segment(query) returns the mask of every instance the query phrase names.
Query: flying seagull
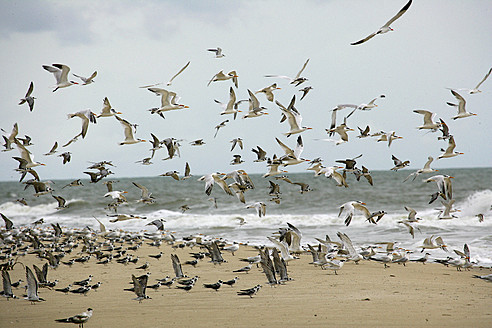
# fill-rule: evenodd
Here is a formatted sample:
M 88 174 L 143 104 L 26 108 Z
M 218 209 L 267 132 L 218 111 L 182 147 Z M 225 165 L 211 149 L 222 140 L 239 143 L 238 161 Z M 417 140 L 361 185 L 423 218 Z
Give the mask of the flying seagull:
M 369 40 L 375 36 L 375 35 L 380 34 L 386 33 L 393 30 L 390 26 L 391 24 L 399 18 L 407 11 L 410 6 L 413 0 L 409 0 L 405 6 L 394 16 L 376 31 L 364 38 L 356 42 L 351 43 L 351 45 L 358 45 L 363 43 Z

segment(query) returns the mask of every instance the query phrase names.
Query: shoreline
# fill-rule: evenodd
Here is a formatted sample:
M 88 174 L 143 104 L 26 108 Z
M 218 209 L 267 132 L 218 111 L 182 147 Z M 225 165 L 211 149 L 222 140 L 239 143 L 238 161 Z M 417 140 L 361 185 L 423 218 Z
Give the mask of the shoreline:
M 135 251 L 126 251 L 140 257 L 138 262 L 125 265 L 112 261 L 108 264 L 96 264 L 97 260 L 93 257 L 87 263 L 75 263 L 71 266 L 61 264 L 56 270 L 48 269 L 48 281 L 60 280 L 56 288 L 63 288 L 75 281 L 87 278 L 89 274 L 94 275 L 91 283 L 102 282 L 97 290 L 90 290 L 86 296 L 70 293 L 66 294 L 41 287 L 39 293 L 46 301 L 31 305 L 28 300 L 0 298 L 0 327 L 57 327 L 56 319 L 64 318 L 83 312 L 89 307 L 94 309 L 93 316 L 84 327 L 161 327 L 165 326 L 182 327 L 233 327 L 260 326 L 279 327 L 288 324 L 295 327 L 305 326 L 316 327 L 349 327 L 353 326 L 376 327 L 388 326 L 411 327 L 490 327 L 492 323 L 492 311 L 488 305 L 492 304 L 492 283 L 478 279 L 474 279 L 472 275 L 484 275 L 492 273 L 492 268 L 473 268 L 469 271 L 461 271 L 435 263 L 409 263 L 405 266 L 392 263 L 386 270 L 380 262 L 363 261 L 358 265 L 348 261 L 337 274 L 309 264 L 313 259 L 309 253 L 300 255 L 300 259 L 289 262 L 287 269 L 292 280 L 280 285 L 270 287 L 262 270 L 253 266 L 249 273 L 236 273 L 232 272 L 248 264 L 238 259 L 258 255 L 258 250 L 251 246 L 241 246 L 234 256 L 228 252 L 223 252 L 225 263 L 213 265 L 206 259 L 200 260 L 196 267 L 183 264 L 192 258 L 189 253 L 203 251 L 197 247 L 173 247 L 164 244 L 158 248 L 147 244 L 150 240 L 145 240 L 142 246 Z M 174 275 L 170 254 L 179 255 L 184 273 L 191 277 L 199 275 L 196 285 L 188 292 L 172 287 L 161 286 L 158 290 L 147 289 L 147 295 L 152 298 L 139 303 L 132 299 L 136 297 L 134 293 L 122 290 L 130 287 L 131 274 L 140 275 L 150 271 L 148 286 L 154 284 L 156 279 Z M 220 279 L 225 281 L 239 276 L 237 283 L 232 287 L 224 285 L 217 291 L 202 287 L 204 283 L 213 283 Z M 33 263 L 40 267 L 47 261 L 30 254 L 19 258 L 19 262 L 32 268 Z M 16 264 L 13 270 L 9 271 L 12 282 L 25 278 L 25 268 Z M 254 297 L 236 295 L 238 290 L 252 287 L 258 284 L 263 286 Z M 61 261 L 77 257 L 83 246 L 81 245 Z M 22 299 L 23 288 L 14 288 L 13 293 Z M 154 259 L 147 255 L 163 252 L 161 259 Z M 150 263 L 147 270 L 135 269 L 146 262 Z

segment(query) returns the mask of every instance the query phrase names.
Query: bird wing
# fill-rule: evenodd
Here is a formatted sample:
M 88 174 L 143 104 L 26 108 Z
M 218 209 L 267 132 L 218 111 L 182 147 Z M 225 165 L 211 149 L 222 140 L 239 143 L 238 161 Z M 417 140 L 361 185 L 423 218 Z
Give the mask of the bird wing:
M 295 81 L 295 79 L 299 78 L 303 71 L 306 67 L 310 59 L 308 58 L 301 69 L 297 74 L 294 79 Z
M 37 298 L 38 292 L 38 283 L 33 273 L 30 268 L 26 265 L 26 272 L 27 292 L 27 298 L 29 299 L 33 299 Z
M 167 83 L 168 86 L 171 85 L 172 81 L 188 67 L 190 63 L 190 61 L 188 61 L 186 65 L 179 70 Z
M 476 89 L 478 89 L 483 82 L 488 78 L 492 71 L 492 67 L 485 76 L 477 85 L 475 88 Z
M 410 6 L 412 2 L 412 0 L 409 0 L 405 6 L 394 16 L 382 26 L 384 27 L 388 27 L 395 21 L 399 18 L 407 11 Z

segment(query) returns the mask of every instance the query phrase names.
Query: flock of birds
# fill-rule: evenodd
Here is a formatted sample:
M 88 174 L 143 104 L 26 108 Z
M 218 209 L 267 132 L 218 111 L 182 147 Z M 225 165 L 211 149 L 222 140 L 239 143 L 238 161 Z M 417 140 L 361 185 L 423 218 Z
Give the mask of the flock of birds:
M 148 223 L 158 228 L 155 233 L 137 234 L 108 231 L 97 218 L 101 228 L 99 234 L 86 229 L 79 231 L 63 231 L 59 225 L 53 225 L 53 231 L 34 228 L 19 229 L 2 213 L 6 225 L 0 232 L 2 244 L 2 259 L 7 261 L 2 267 L 3 297 L 14 298 L 9 272 L 17 262 L 12 259 L 28 252 L 48 261 L 42 270 L 34 265 L 35 274 L 26 265 L 27 300 L 34 302 L 43 301 L 38 294 L 38 287 L 55 287 L 46 278 L 48 266 L 54 269 L 61 263 L 68 265 L 94 257 L 102 264 L 107 264 L 114 260 L 126 264 L 137 261 L 121 247 L 128 242 L 139 245 L 146 239 L 152 240 L 151 246 L 160 246 L 163 241 L 178 246 L 174 236 L 164 232 L 163 220 Z M 303 118 L 297 107 L 297 98 L 294 94 L 286 107 L 274 98 L 279 88 L 276 83 L 254 92 L 248 89 L 248 99 L 238 100 L 236 96 L 239 75 L 233 70 L 227 73 L 220 71 L 209 80 L 208 85 L 229 80 L 234 84 L 229 89 L 229 101 L 214 100 L 223 108 L 219 114 L 232 117 L 215 126 L 215 139 L 221 129 L 243 112 L 241 103 L 249 104 L 243 119 L 253 119 L 269 114 L 256 95 L 263 94 L 267 101 L 277 105 L 281 114 L 281 123 L 287 121 L 290 129 L 283 134 L 286 138 L 297 135 L 295 148 L 291 148 L 277 137 L 276 142 L 285 154 L 269 156 L 259 145 L 251 150 L 258 156 L 255 162 L 267 162 L 267 172 L 262 176 L 299 186 L 301 194 L 311 191 L 309 185 L 301 182 L 293 182 L 285 175 L 287 166 L 309 163 L 307 170 L 313 171 L 316 176 L 324 176 L 333 180 L 338 187 L 348 188 L 347 174 L 354 174 L 358 181 L 363 177 L 370 185 L 374 183 L 369 168 L 356 166 L 358 157 L 336 160 L 333 166 L 324 166 L 321 158 L 310 160 L 301 157 L 304 147 L 302 133 L 312 128 L 302 125 Z M 275 247 L 259 249 L 259 255 L 245 260 L 248 265 L 234 272 L 248 272 L 255 264 L 261 266 L 270 285 L 282 284 L 289 280 L 286 263 L 309 251 L 313 257 L 312 264 L 338 273 L 345 261 L 375 260 L 385 264 L 396 263 L 405 265 L 406 261 L 426 262 L 430 254 L 418 259 L 409 259 L 409 251 L 388 242 L 382 255 L 377 253 L 375 246 L 363 247 L 359 252 L 346 234 L 338 232 L 339 242 L 330 240 L 328 236 L 315 246 L 301 244 L 302 233 L 290 223 L 287 228 L 281 228 L 276 236 L 268 238 Z M 32 186 L 36 197 L 54 193 L 50 181 L 42 181 L 35 168 L 46 164 L 35 161 L 29 148 L 32 144 L 30 136 L 19 137 L 19 125 L 15 123 L 11 132 L 4 135 L 3 153 L 18 148 L 19 156 L 11 157 L 19 163 L 16 169 L 25 188 Z M 124 138 L 119 145 L 139 144 L 147 141 L 136 137 L 137 125 L 126 120 L 112 107 L 108 98 L 104 98 L 102 111 L 98 114 L 86 109 L 68 115 L 69 119 L 78 118 L 82 121 L 81 131 L 60 147 L 66 147 L 87 135 L 89 127 L 100 119 L 114 118 L 122 126 Z M 229 173 L 213 172 L 198 179 L 205 183 L 205 192 L 209 197 L 215 184 L 228 195 L 235 197 L 246 205 L 245 193 L 255 187 L 245 170 L 239 169 Z M 381 95 L 364 104 L 340 104 L 333 108 L 331 126 L 325 130 L 328 136 L 338 135 L 340 139 L 325 139 L 338 145 L 348 142 L 351 129 L 348 125 L 349 118 L 359 111 L 369 111 L 378 106 L 375 102 L 386 97 Z M 178 288 L 190 291 L 199 277 L 188 278 L 183 272 L 179 258 L 172 253 L 172 262 L 176 277 L 158 280 L 155 285 L 148 285 L 150 275 L 132 276 L 133 290 L 139 302 L 148 298 L 145 290 L 175 283 Z M 455 150 L 455 139 L 445 121 L 429 110 L 415 109 L 414 113 L 422 116 L 423 122 L 417 129 L 442 133 L 437 139 L 447 141 L 447 146 L 436 159 L 452 158 L 464 154 Z M 240 247 L 236 243 L 229 245 L 213 240 L 191 237 L 178 244 L 183 246 L 198 245 L 207 251 L 193 254 L 194 259 L 185 263 L 191 265 L 208 256 L 214 264 L 223 262 L 222 252 L 228 251 L 233 254 Z M 436 183 L 437 189 L 430 197 L 430 204 L 441 197 L 444 208 L 438 219 L 453 219 L 452 176 L 440 174 L 424 179 L 428 183 Z M 176 92 L 157 87 L 163 82 L 151 85 L 141 86 L 161 98 L 160 106 L 148 110 L 162 118 L 170 111 L 187 109 Z M 70 67 L 63 64 L 43 65 L 44 69 L 55 77 L 56 85 L 53 92 L 78 84 L 91 85 L 97 76 L 97 70 L 88 77 L 73 74 L 80 82 L 69 80 Z M 361 200 L 345 202 L 339 208 L 339 216 L 348 226 L 358 211 L 369 222 L 375 224 L 387 213 L 382 210 L 371 212 Z M 168 160 L 180 155 L 181 140 L 170 138 L 161 140 L 152 133 L 150 155 L 139 162 L 149 166 L 157 151 L 165 148 Z M 452 120 L 463 119 L 477 115 L 466 110 L 466 100 L 458 91 L 467 91 L 470 95 L 481 93 L 479 89 L 491 73 L 491 68 L 474 89 L 449 89 L 457 103 L 446 103 L 458 109 Z M 117 207 L 127 201 L 124 195 L 127 191 L 113 190 L 112 181 L 105 179 L 108 190 L 104 196 L 113 199 L 108 207 L 115 211 L 110 222 L 146 218 L 135 215 L 118 214 Z M 112 161 L 102 161 L 89 166 L 85 174 L 89 175 L 91 183 L 97 183 L 111 174 Z M 370 133 L 370 127 L 359 128 L 358 138 L 374 137 L 390 146 L 394 141 L 403 138 L 394 131 Z M 440 260 L 442 264 L 454 266 L 459 270 L 471 267 L 469 247 L 465 244 L 463 251 L 454 250 L 459 257 Z M 359 45 L 378 35 L 394 30 L 389 26 L 408 10 L 411 4 L 410 0 L 398 13 L 374 33 L 352 44 Z M 100 284 L 90 285 L 91 277 L 84 281 L 77 282 L 56 291 L 87 294 L 91 289 L 99 288 Z M 309 81 L 302 75 L 309 62 L 309 58 L 294 77 L 279 75 L 264 75 L 268 78 L 287 80 L 295 88 Z M 413 238 L 419 219 L 414 209 L 405 207 L 409 213 L 407 219 L 398 222 L 407 228 Z M 55 321 L 74 323 L 82 327 L 91 318 L 93 310 L 89 308 L 84 313 Z M 420 249 L 447 249 L 441 237 L 432 236 L 425 239 Z M 19 105 L 28 104 L 30 112 L 35 109 L 34 85 L 32 81 Z M 423 168 L 411 173 L 405 180 L 438 171 L 430 167 L 434 159 L 430 155 Z M 61 261 L 77 244 L 82 244 L 87 255 L 65 262 Z M 135 186 L 141 190 L 140 202 L 150 204 L 155 201 L 151 192 L 144 186 L 134 181 Z M 177 180 L 185 180 L 191 177 L 190 166 L 186 162 L 185 173 L 181 178 L 176 170 L 161 174 Z M 281 201 L 279 184 L 270 180 L 270 189 L 268 193 L 277 204 Z M 236 278 L 203 284 L 205 288 L 217 290 L 224 284 L 233 286 Z M 260 218 L 266 214 L 266 202 L 259 201 L 245 206 L 255 209 Z M 393 157 L 393 172 L 407 167 L 411 162 Z M 240 290 L 238 294 L 252 297 L 262 288 L 259 284 L 251 288 Z M 168 88 L 189 66 L 189 61 L 166 84 Z M 243 139 L 236 138 L 231 141 L 231 153 L 236 147 L 243 149 Z M 313 88 L 307 85 L 299 90 L 301 102 Z M 59 195 L 53 195 L 60 209 L 67 207 L 65 199 Z M 207 49 L 219 59 L 226 56 L 221 48 Z M 63 164 L 70 162 L 71 153 L 67 151 L 59 155 Z M 56 142 L 44 156 L 51 156 L 60 151 Z M 346 108 L 352 109 L 340 123 L 336 116 Z M 245 161 L 236 153 L 230 164 L 239 165 Z M 61 188 L 83 186 L 82 181 L 78 179 Z M 189 143 L 197 148 L 205 144 L 202 138 Z M 149 262 L 136 269 L 147 270 Z M 490 275 L 478 277 L 492 280 Z M 24 182 L 28 173 L 33 177 Z M 72 285 L 80 285 L 79 289 L 72 289 Z M 31 245 L 25 246 L 24 241 L 29 241 Z M 158 259 L 162 252 L 152 257 Z M 483 214 L 477 214 L 482 221 Z

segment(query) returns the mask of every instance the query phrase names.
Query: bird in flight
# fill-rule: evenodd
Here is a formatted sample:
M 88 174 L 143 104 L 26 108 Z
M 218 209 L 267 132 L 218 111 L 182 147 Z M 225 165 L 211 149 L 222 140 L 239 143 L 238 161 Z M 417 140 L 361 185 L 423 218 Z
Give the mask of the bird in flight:
M 409 0 L 405 6 L 394 16 L 376 31 L 364 38 L 358 41 L 351 43 L 351 45 L 358 45 L 363 43 L 369 40 L 375 36 L 375 35 L 380 34 L 386 33 L 393 30 L 390 26 L 391 24 L 399 18 L 407 11 L 410 6 L 413 0 Z

